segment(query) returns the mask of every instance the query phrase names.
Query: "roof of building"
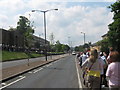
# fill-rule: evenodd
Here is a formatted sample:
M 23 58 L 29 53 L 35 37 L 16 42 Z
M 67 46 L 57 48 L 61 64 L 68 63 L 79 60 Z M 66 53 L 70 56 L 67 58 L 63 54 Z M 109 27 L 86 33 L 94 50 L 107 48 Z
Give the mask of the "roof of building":
M 101 36 L 102 37 L 106 37 L 108 34 L 107 33 Z

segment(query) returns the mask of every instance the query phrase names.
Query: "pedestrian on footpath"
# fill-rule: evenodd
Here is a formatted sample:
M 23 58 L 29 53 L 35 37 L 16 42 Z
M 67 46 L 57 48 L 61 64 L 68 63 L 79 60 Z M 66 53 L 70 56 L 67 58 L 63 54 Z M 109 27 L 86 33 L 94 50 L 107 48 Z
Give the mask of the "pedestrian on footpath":
M 76 57 L 79 61 L 80 53 L 81 52 L 79 52 L 76 54 Z
M 86 80 L 85 83 L 86 81 L 85 85 L 91 90 L 95 90 L 98 89 L 99 90 L 100 88 L 100 74 L 103 70 L 103 64 L 98 56 L 98 53 L 96 49 L 92 49 L 94 50 L 91 50 L 90 55 L 90 57 L 86 59 L 86 60 L 82 65 L 82 69 L 84 70 L 85 68 L 87 72 L 85 80 Z
M 107 63 L 105 55 L 104 57 L 104 52 L 100 52 L 100 54 L 99 59 L 100 57 L 103 63 L 103 72 L 101 72 L 101 81 L 100 85 L 101 83 L 100 87 L 101 89 L 101 85 L 103 87 L 104 86 L 105 87 L 109 87 L 107 85 L 106 74 L 105 76 L 108 64 Z
M 86 51 L 84 51 L 82 55 L 82 63 L 84 63 L 84 61 L 88 58 L 86 54 Z
M 78 55 L 77 53 L 77 57 L 76 55 L 78 62 L 79 60 L 79 64 L 81 68 L 82 62 L 82 54 L 84 53 L 80 52 L 79 53 Z
M 113 62 L 109 64 L 107 69 L 106 76 L 108 82 L 109 88 L 113 88 L 120 89 L 120 53 L 116 52 L 118 51 L 114 51 L 110 53 L 110 58 L 109 56 L 110 61 L 111 61 Z
M 110 60 L 110 56 L 111 52 L 115 51 L 114 50 L 113 47 L 109 47 L 109 54 L 107 58 L 108 65 L 109 64 L 113 62 Z

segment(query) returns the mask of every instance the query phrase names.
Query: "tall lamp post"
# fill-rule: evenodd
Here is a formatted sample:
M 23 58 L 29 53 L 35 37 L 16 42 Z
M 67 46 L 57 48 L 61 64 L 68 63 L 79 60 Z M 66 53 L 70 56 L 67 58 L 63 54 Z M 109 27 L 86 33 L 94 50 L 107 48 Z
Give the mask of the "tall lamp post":
M 84 34 L 84 46 L 85 44 L 85 33 L 83 32 L 80 33 Z
M 45 58 L 47 62 L 47 49 L 46 45 L 47 47 L 46 36 L 46 12 L 54 10 L 59 10 L 57 9 L 52 9 L 48 10 L 44 10 L 46 11 L 40 10 L 32 10 L 32 12 L 37 12 L 35 11 L 44 13 L 44 26 L 45 38 Z

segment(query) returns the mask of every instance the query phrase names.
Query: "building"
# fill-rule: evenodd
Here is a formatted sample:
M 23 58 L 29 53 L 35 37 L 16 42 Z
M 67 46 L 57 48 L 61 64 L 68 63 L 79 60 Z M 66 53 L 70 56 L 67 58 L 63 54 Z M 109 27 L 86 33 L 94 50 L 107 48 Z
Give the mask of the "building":
M 3 44 L 1 45 L 7 47 L 11 47 L 24 48 L 25 46 L 25 41 L 24 36 L 18 31 L 20 30 L 15 30 L 9 31 L 4 29 L 0 29 L 0 36 L 1 34 L 0 40 L 0 44 Z M 33 38 L 30 42 L 32 50 L 33 49 L 38 49 L 45 50 L 42 48 L 45 48 L 45 45 L 47 49 L 48 48 L 50 43 L 48 43 L 50 42 L 46 40 L 47 45 L 46 46 L 45 43 L 45 39 L 41 38 L 42 37 L 38 37 L 34 35 L 33 34 Z
M 107 34 L 105 34 L 101 36 L 103 40 L 104 39 L 107 39 L 108 38 Z

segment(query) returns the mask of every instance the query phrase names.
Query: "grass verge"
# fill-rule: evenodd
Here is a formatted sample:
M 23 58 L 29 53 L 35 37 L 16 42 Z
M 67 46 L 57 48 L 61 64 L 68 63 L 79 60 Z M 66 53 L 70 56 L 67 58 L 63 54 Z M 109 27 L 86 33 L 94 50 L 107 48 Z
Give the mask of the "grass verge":
M 22 52 L 12 52 L 6 51 L 2 51 L 2 63 L 3 61 L 14 60 L 23 59 L 28 58 L 28 56 L 26 53 Z M 29 56 L 31 58 L 33 58 L 42 56 L 44 55 L 33 53 L 32 52 Z

